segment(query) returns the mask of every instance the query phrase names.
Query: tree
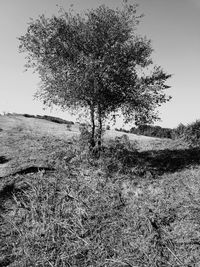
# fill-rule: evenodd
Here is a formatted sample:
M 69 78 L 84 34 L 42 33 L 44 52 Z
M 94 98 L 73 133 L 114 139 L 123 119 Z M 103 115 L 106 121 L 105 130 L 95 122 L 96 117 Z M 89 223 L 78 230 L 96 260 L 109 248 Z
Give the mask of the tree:
M 48 18 L 41 14 L 38 19 L 30 21 L 26 34 L 20 37 L 20 52 L 27 52 L 27 68 L 34 68 L 39 74 L 41 81 L 40 87 L 36 95 L 39 99 L 43 100 L 45 105 L 57 105 L 64 109 L 90 114 L 91 130 L 91 146 L 94 147 L 97 142 L 101 145 L 103 121 L 111 114 L 113 119 L 120 110 L 126 122 L 133 121 L 137 123 L 143 123 L 152 122 L 158 119 L 156 108 L 171 98 L 165 95 L 164 90 L 170 87 L 164 84 L 170 76 L 163 71 L 160 66 L 154 66 L 151 57 L 152 51 L 151 42 L 146 38 L 141 37 L 135 32 L 141 16 L 137 16 L 137 5 L 131 5 L 124 1 L 121 9 L 112 9 L 103 5 L 95 9 L 88 11 L 82 15 L 71 12 L 62 11 L 59 15 Z

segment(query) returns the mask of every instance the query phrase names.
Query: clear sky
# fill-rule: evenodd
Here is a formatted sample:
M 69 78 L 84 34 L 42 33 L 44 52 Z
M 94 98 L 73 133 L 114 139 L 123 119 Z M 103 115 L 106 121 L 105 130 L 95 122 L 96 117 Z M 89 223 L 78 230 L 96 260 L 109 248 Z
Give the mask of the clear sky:
M 199 86 L 200 72 L 200 0 L 136 0 L 140 4 L 139 11 L 145 15 L 138 28 L 138 33 L 152 39 L 152 45 L 155 50 L 153 56 L 154 62 L 161 66 L 169 73 L 174 74 L 168 83 L 173 87 L 167 91 L 174 98 L 168 103 L 163 105 L 160 110 L 162 122 L 155 123 L 164 127 L 175 127 L 181 122 L 185 124 L 192 122 L 200 118 L 200 90 Z M 60 116 L 70 120 L 70 116 L 57 110 L 52 111 L 48 110 L 44 111 L 41 103 L 37 101 L 33 100 L 33 95 L 37 88 L 39 81 L 38 77 L 30 71 L 24 73 L 25 55 L 18 52 L 18 47 L 19 43 L 17 37 L 25 34 L 30 17 L 35 18 L 44 13 L 47 17 L 57 13 L 57 4 L 68 10 L 70 4 L 74 4 L 74 9 L 79 11 L 103 4 L 114 7 L 119 6 L 121 2 L 120 0 L 0 0 L 0 32 L 1 36 L 0 45 L 0 111 L 35 114 L 50 114 L 53 116 Z

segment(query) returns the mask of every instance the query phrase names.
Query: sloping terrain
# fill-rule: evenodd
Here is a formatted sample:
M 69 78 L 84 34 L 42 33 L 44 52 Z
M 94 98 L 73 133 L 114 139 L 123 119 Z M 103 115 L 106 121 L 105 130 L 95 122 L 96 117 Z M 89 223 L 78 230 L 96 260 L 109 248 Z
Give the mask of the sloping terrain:
M 105 147 L 100 157 L 96 158 L 87 150 L 87 146 L 78 138 L 78 129 L 76 124 L 69 130 L 66 126 L 46 121 L 18 116 L 0 116 L 0 123 L 0 188 L 0 266 L 36 266 L 121 267 L 139 266 L 152 267 L 184 266 L 193 267 L 200 266 L 200 179 L 200 150 L 190 148 L 177 141 L 165 140 L 129 135 L 129 140 L 123 137 L 116 140 L 112 137 L 124 134 L 108 131 L 105 136 Z
M 69 125 L 55 123 L 44 119 L 34 118 L 29 118 L 25 117 L 22 115 L 9 115 L 7 116 L 0 116 L 0 128 L 6 130 L 12 130 L 10 129 L 16 130 L 16 129 L 20 131 L 20 129 L 29 133 L 39 134 L 52 135 L 61 138 L 65 139 L 66 137 L 68 138 L 79 133 L 79 124 L 75 123 L 74 125 L 70 125 L 70 127 L 67 126 Z M 126 135 L 128 136 L 130 140 L 139 140 L 148 141 L 153 140 L 153 141 L 161 139 L 144 136 L 141 136 L 133 134 L 127 133 Z M 105 134 L 105 138 L 109 138 L 108 139 L 122 136 L 125 133 L 112 130 L 107 130 Z

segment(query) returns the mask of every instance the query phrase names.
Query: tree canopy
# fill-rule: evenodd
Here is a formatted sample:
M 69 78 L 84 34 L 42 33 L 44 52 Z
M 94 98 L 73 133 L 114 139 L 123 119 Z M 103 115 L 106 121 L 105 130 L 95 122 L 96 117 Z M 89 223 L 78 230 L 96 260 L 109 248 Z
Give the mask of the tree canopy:
M 114 9 L 102 5 L 95 9 L 90 10 L 81 15 L 70 12 L 62 11 L 59 15 L 46 18 L 43 14 L 37 19 L 30 22 L 26 33 L 19 38 L 20 42 L 20 52 L 27 52 L 27 68 L 34 68 L 38 73 L 41 80 L 40 87 L 36 95 L 43 100 L 45 105 L 50 105 L 54 104 L 66 109 L 73 111 L 83 111 L 90 115 L 91 127 L 91 141 L 93 147 L 96 141 L 95 136 L 96 130 L 98 133 L 98 138 L 101 139 L 102 125 L 103 121 L 111 114 L 115 114 L 120 110 L 126 121 L 135 121 L 136 124 L 143 123 L 150 123 L 158 119 L 156 108 L 170 99 L 165 93 L 165 89 L 170 88 L 165 83 L 167 79 L 171 76 L 163 71 L 161 67 L 154 65 L 151 56 L 153 51 L 150 40 L 137 34 L 137 26 L 141 17 L 137 15 L 137 5 L 130 5 L 125 0 L 122 8 Z

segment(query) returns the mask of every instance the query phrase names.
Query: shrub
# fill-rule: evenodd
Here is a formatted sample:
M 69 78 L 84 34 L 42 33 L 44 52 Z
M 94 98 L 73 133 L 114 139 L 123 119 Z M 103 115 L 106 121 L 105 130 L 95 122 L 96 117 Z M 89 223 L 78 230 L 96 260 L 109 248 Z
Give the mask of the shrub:
M 184 128 L 182 135 L 184 140 L 191 146 L 197 147 L 195 146 L 200 146 L 200 120 L 197 120 L 197 121 L 191 124 Z
M 196 147 L 200 145 L 200 120 L 197 120 L 197 121 L 186 126 L 181 123 L 173 130 L 173 139 L 180 139 L 184 142 L 186 142 L 189 146 L 194 147 Z
M 173 130 L 173 134 L 172 132 L 173 139 L 179 139 L 184 137 L 184 133 L 187 127 L 183 124 L 181 123 L 174 129 Z

